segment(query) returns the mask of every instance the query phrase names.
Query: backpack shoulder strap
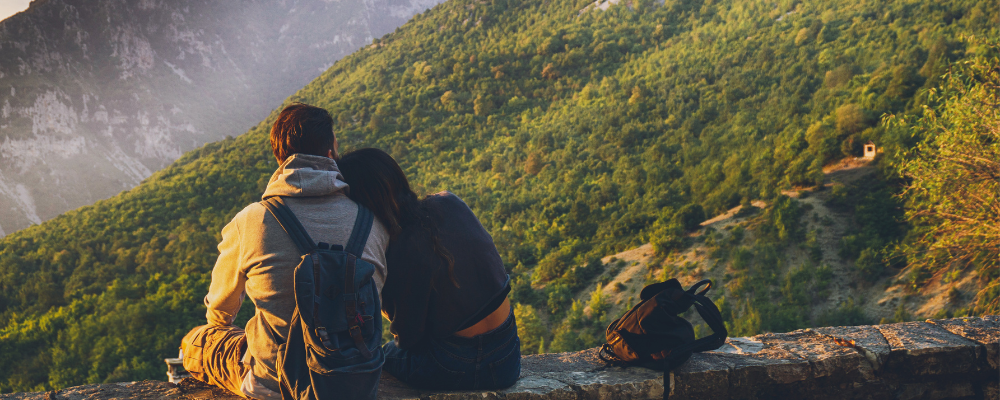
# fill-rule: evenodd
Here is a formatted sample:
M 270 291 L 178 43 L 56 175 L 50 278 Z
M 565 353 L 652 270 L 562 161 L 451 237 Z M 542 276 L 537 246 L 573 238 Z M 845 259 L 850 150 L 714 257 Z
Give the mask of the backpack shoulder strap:
M 692 348 L 692 352 L 700 352 L 714 350 L 722 346 L 725 342 L 728 336 L 728 332 L 725 326 L 721 313 L 715 304 L 706 296 L 700 294 L 695 296 L 695 300 L 694 305 L 702 319 L 707 323 L 714 333 L 709 336 L 695 341 Z
M 368 209 L 358 202 L 358 210 L 356 219 L 349 239 L 345 247 L 345 251 L 354 255 L 358 258 L 362 257 L 374 220 L 374 214 Z
M 722 346 L 728 336 L 728 332 L 723 321 L 721 313 L 713 301 L 705 295 L 713 286 L 712 280 L 707 279 L 703 279 L 691 287 L 686 291 L 686 295 L 692 300 L 693 304 L 701 317 L 709 326 L 714 331 L 712 335 L 699 339 L 688 345 L 691 352 L 700 352 L 714 350 Z M 698 290 L 704 285 L 704 289 Z
M 367 347 L 361 329 L 364 325 L 364 318 L 358 311 L 358 298 L 356 294 L 355 279 L 357 268 L 357 261 L 363 253 L 374 219 L 373 213 L 362 205 L 358 203 L 358 212 L 352 232 L 345 249 L 347 253 L 344 282 L 345 286 L 343 296 L 344 300 L 345 314 L 348 320 L 348 329 L 356 347 L 366 359 L 370 359 L 373 355 Z
M 260 202 L 275 218 L 290 237 L 302 255 L 312 252 L 316 245 L 294 214 L 284 203 L 279 196 L 274 196 Z
M 672 350 L 670 355 L 665 360 L 666 370 L 673 369 L 688 358 L 691 353 L 708 351 L 717 349 L 725 343 L 728 333 L 719 310 L 710 299 L 703 295 L 694 295 L 694 305 L 699 314 L 712 330 L 713 334 L 678 347 Z

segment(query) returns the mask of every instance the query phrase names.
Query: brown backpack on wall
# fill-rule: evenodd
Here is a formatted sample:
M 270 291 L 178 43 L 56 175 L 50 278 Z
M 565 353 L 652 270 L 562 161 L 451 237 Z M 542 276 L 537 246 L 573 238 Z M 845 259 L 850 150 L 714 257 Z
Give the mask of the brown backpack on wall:
M 702 280 L 685 291 L 675 278 L 664 282 L 648 285 L 640 293 L 641 302 L 609 325 L 606 332 L 607 343 L 603 346 L 599 354 L 605 362 L 620 365 L 636 365 L 659 370 L 668 371 L 682 364 L 695 352 L 715 350 L 724 344 L 728 334 L 719 311 L 713 302 L 704 295 L 713 286 L 709 279 Z M 680 316 L 693 305 L 712 330 L 714 334 L 696 340 L 692 324 Z M 699 292 L 701 286 L 707 286 Z

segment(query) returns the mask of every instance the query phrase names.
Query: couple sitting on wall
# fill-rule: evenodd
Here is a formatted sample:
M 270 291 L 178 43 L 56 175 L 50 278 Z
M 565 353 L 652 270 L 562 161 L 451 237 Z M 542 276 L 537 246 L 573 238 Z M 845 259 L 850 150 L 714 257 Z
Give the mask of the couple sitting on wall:
M 193 377 L 249 398 L 266 399 L 312 397 L 375 398 L 381 369 L 414 387 L 450 390 L 497 389 L 512 385 L 520 373 L 520 345 L 509 299 L 510 283 L 492 239 L 466 204 L 454 194 L 443 192 L 419 200 L 396 161 L 378 149 L 361 149 L 340 157 L 332 119 L 325 109 L 295 103 L 282 110 L 270 133 L 271 148 L 280 165 L 266 187 L 262 202 L 247 206 L 224 228 L 209 292 L 205 298 L 207 324 L 193 329 L 182 339 L 183 364 Z M 251 298 L 257 310 L 244 329 L 232 325 L 245 297 Z M 381 346 L 380 310 L 387 317 L 395 340 Z

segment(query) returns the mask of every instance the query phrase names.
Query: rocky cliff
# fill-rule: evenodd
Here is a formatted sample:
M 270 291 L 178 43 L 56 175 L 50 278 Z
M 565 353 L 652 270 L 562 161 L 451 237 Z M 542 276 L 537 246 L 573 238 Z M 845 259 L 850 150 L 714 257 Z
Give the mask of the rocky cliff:
M 34 0 L 27 10 L 0 22 L 0 237 L 132 187 L 185 152 L 206 143 L 242 133 L 339 59 L 406 22 L 412 16 L 437 4 L 441 0 L 376 0 L 354 1 L 316 0 L 245 1 L 241 0 L 200 1 L 184 0 Z

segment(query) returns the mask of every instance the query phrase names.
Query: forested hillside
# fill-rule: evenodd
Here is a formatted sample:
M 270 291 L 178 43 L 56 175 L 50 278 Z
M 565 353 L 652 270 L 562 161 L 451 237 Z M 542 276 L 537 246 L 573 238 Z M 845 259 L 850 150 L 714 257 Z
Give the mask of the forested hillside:
M 752 235 L 762 239 L 749 248 L 719 244 L 721 259 L 740 271 L 725 300 L 728 322 L 741 333 L 792 328 L 820 323 L 768 300 L 790 285 L 789 299 L 799 301 L 801 289 L 793 283 L 774 288 L 775 274 L 788 268 L 775 253 L 791 245 L 809 246 L 809 234 L 796 226 L 806 212 L 780 192 L 794 186 L 810 187 L 822 184 L 825 163 L 857 155 L 869 139 L 883 148 L 878 165 L 890 166 L 897 151 L 911 148 L 923 138 L 904 129 L 888 129 L 879 121 L 882 114 L 915 115 L 928 103 L 927 89 L 937 86 L 951 62 L 987 53 L 990 48 L 962 36 L 998 37 L 998 4 L 979 1 L 856 0 L 814 3 L 750 0 L 628 1 L 602 11 L 589 1 L 450 0 L 341 61 L 289 99 L 328 108 L 334 116 L 343 151 L 373 145 L 395 155 L 421 193 L 450 190 L 466 200 L 492 234 L 513 277 L 520 316 L 560 322 L 569 330 L 587 315 L 572 296 L 606 269 L 599 257 L 651 241 L 660 257 L 687 245 L 687 233 L 708 216 L 761 199 L 769 205 Z M 89 382 L 163 378 L 162 357 L 174 355 L 181 335 L 204 320 L 201 299 L 207 289 L 221 227 L 245 205 L 258 199 L 275 164 L 266 137 L 276 112 L 245 134 L 192 151 L 133 190 L 4 238 L 0 247 L 0 392 L 39 390 Z M 834 199 L 866 216 L 843 258 L 868 257 L 875 272 L 894 267 L 884 255 L 907 233 L 894 173 L 886 167 L 863 188 L 840 188 Z M 801 265 L 799 279 L 819 285 L 819 265 Z M 587 338 L 566 337 L 556 349 L 587 345 Z M 253 310 L 246 304 L 237 322 L 246 320 Z M 535 349 L 554 350 L 543 341 Z

